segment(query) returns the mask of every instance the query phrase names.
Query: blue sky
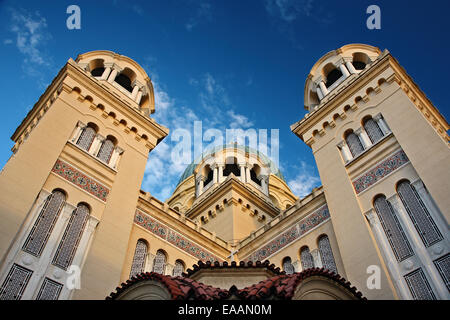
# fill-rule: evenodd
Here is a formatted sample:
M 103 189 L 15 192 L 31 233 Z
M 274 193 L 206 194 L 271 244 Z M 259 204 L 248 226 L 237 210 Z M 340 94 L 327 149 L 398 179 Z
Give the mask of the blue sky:
M 0 133 L 0 166 L 4 165 L 11 155 L 12 142 L 10 136 L 59 70 L 69 58 L 91 50 L 106 49 L 128 56 L 140 63 L 151 77 L 155 87 L 156 111 L 153 117 L 172 131 L 178 128 L 191 129 L 194 120 L 202 120 L 204 130 L 212 127 L 222 129 L 235 127 L 262 129 L 279 129 L 280 167 L 294 193 L 301 196 L 306 194 L 320 182 L 311 150 L 289 130 L 289 126 L 302 118 L 305 113 L 302 96 L 305 79 L 314 63 L 325 53 L 349 43 L 364 43 L 390 50 L 445 117 L 449 120 L 450 109 L 446 94 L 449 70 L 448 14 L 450 7 L 449 1 L 352 1 L 284 0 L 209 1 L 205 0 L 125 1 L 0 1 L 0 62 L 3 75 L 0 79 L 0 97 L 3 119 Z M 173 191 L 185 167 L 166 160 L 174 145 L 169 136 L 150 153 L 142 188 L 162 200 L 166 199 Z M 366 7 L 375 3 L 381 7 L 381 30 L 367 30 L 366 25 Z M 81 9 L 81 30 L 68 30 L 66 26 L 66 7 L 76 3 Z

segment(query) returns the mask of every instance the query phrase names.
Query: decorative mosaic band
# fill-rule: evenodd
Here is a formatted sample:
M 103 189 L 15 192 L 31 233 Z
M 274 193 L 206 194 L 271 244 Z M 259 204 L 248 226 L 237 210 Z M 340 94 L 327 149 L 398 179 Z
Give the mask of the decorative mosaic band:
M 206 251 L 183 236 L 169 228 L 163 225 L 156 220 L 143 213 L 138 210 L 136 210 L 134 221 L 136 224 L 144 228 L 166 241 L 167 241 L 178 248 L 195 257 L 204 262 L 208 261 L 213 262 L 222 260 L 217 257 Z
M 358 194 L 367 189 L 371 186 L 402 166 L 410 161 L 403 150 L 400 150 L 387 158 L 383 160 L 374 167 L 369 170 L 356 179 L 352 183 L 354 188 L 357 194 Z
M 329 211 L 326 204 L 301 220 L 293 226 L 288 230 L 265 245 L 247 257 L 244 261 L 262 261 L 273 254 L 280 250 L 299 238 L 312 229 L 328 219 L 330 216 Z
M 75 185 L 80 188 L 84 190 L 103 201 L 105 202 L 110 190 L 90 177 L 82 173 L 72 166 L 63 161 L 58 159 L 53 167 L 52 171 Z

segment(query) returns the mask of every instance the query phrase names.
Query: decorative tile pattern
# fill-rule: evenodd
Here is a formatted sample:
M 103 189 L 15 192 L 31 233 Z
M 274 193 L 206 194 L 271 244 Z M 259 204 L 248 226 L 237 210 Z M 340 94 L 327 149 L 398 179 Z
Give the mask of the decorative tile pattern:
M 76 169 L 72 166 L 58 159 L 55 164 L 52 170 L 55 173 L 72 183 L 103 201 L 106 201 L 108 195 L 110 191 L 109 189 L 97 182 L 92 178 L 82 173 Z
M 382 161 L 374 167 L 366 172 L 357 179 L 353 180 L 352 184 L 357 194 L 358 194 L 367 189 L 371 186 L 402 166 L 410 161 L 403 150 L 400 150 Z
M 312 229 L 324 221 L 330 218 L 329 211 L 326 204 L 303 219 L 293 226 L 288 230 L 265 245 L 253 253 L 244 260 L 247 261 L 262 261 L 288 245 L 299 238 Z
M 146 229 L 152 233 L 165 240 L 189 254 L 195 257 L 204 262 L 208 261 L 213 262 L 222 260 L 201 248 L 201 247 L 197 245 L 180 234 L 169 228 L 159 223 L 159 222 L 138 210 L 136 210 L 134 221 L 136 224 Z

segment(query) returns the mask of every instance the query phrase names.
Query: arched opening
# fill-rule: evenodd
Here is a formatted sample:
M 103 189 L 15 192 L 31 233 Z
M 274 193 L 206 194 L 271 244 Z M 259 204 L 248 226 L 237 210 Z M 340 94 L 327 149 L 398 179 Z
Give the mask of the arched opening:
M 302 266 L 302 269 L 305 270 L 310 268 L 314 268 L 314 263 L 313 258 L 311 254 L 308 246 L 303 246 L 300 250 L 300 258 Z
M 372 143 L 373 144 L 379 141 L 384 136 L 382 131 L 377 123 L 371 116 L 366 116 L 368 117 L 363 118 L 363 127 Z
M 98 126 L 91 122 L 87 124 L 87 125 L 83 130 L 78 139 L 76 143 L 80 148 L 88 152 L 90 148 L 98 131 Z
M 361 70 L 365 69 L 366 65 L 370 62 L 370 59 L 367 54 L 360 52 L 358 52 L 353 54 L 353 59 L 352 63 L 355 69 L 357 70 Z
M 349 131 L 348 129 L 344 135 L 344 138 L 348 146 L 353 157 L 357 156 L 364 151 L 364 148 L 358 136 L 350 129 Z
M 391 204 L 384 195 L 379 195 L 374 198 L 374 207 L 390 245 L 398 262 L 400 262 L 415 254 L 412 249 L 394 210 Z
M 106 163 L 109 163 L 112 154 L 117 143 L 117 139 L 114 137 L 110 135 L 108 135 L 104 142 L 102 144 L 97 155 L 98 158 L 102 161 Z
M 332 64 L 330 63 L 323 68 L 323 74 L 325 75 L 326 81 L 325 85 L 328 88 L 335 83 L 338 79 L 342 77 L 342 72 Z
M 211 165 L 206 165 L 203 169 L 203 175 L 205 178 L 204 182 L 204 186 L 207 186 L 213 179 L 213 171 L 210 166 Z
M 223 176 L 227 176 L 231 174 L 232 173 L 236 176 L 240 176 L 240 169 L 237 163 L 237 159 L 234 157 L 230 157 L 226 159 L 226 163 L 225 167 L 223 171 Z
M 279 208 L 280 206 L 278 201 L 273 195 L 269 195 L 269 197 L 274 205 Z
M 166 261 L 167 257 L 165 252 L 161 249 L 156 252 L 156 255 L 154 259 L 153 268 L 153 272 L 164 274 L 165 272 Z
M 115 82 L 122 86 L 122 87 L 131 93 L 133 89 L 131 83 L 132 83 L 130 78 L 126 75 L 123 73 L 121 73 L 117 75 L 115 79 Z
M 147 258 L 148 248 L 148 243 L 143 239 L 139 239 L 137 242 L 133 259 L 130 273 L 130 277 L 141 273 L 144 272 L 145 268 L 145 263 Z
M 177 259 L 175 262 L 174 268 L 173 271 L 173 276 L 181 276 L 182 274 L 185 270 L 185 264 L 181 259 Z
M 282 262 L 283 270 L 286 274 L 290 274 L 294 273 L 294 268 L 292 264 L 291 259 L 290 257 L 285 257 Z
M 89 69 L 93 77 L 100 77 L 102 76 L 104 71 L 105 71 L 104 62 L 104 60 L 102 59 L 95 59 L 89 62 Z
M 253 182 L 260 186 L 261 186 L 261 182 L 258 178 L 261 172 L 261 169 L 259 165 L 255 163 L 250 171 L 250 177 Z
M 328 235 L 323 234 L 325 235 L 321 235 L 318 239 L 318 247 L 320 254 L 323 266 L 325 268 L 336 273 L 337 273 L 337 269 L 335 261 Z

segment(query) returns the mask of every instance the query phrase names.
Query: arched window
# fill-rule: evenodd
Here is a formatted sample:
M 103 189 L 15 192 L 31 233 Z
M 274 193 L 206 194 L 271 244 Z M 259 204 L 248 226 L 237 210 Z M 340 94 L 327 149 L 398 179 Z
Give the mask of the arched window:
M 185 269 L 183 261 L 180 260 L 176 260 L 173 271 L 173 276 L 181 276 Z
M 147 258 L 148 247 L 146 242 L 144 240 L 140 239 L 137 242 L 135 251 L 131 268 L 130 277 L 139 274 L 143 272 L 145 268 L 145 262 Z
M 327 235 L 322 235 L 319 239 L 318 243 L 318 247 L 320 254 L 322 262 L 323 267 L 327 269 L 336 273 L 337 273 L 337 269 L 335 261 L 330 243 L 329 239 Z
M 414 188 L 409 182 L 405 180 L 397 185 L 397 191 L 417 231 L 426 247 L 428 247 L 442 240 L 443 237 L 431 216 L 427 209 Z
M 384 136 L 382 131 L 376 121 L 371 118 L 368 118 L 368 119 L 364 121 L 364 128 L 373 144 L 380 140 L 383 136 Z
M 112 153 L 115 147 L 114 138 L 110 136 L 108 136 L 102 144 L 98 153 L 97 156 L 99 159 L 108 164 L 112 154 Z
M 364 151 L 363 145 L 362 144 L 358 136 L 353 132 L 349 132 L 346 136 L 345 139 L 348 146 L 351 152 L 353 157 L 355 157 L 357 156 Z
M 409 257 L 415 255 L 410 245 L 394 211 L 390 203 L 387 201 L 385 196 L 378 196 L 374 202 L 374 206 L 380 221 L 384 230 L 389 243 L 396 257 L 399 262 L 404 260 Z
M 240 176 L 240 169 L 238 165 L 237 166 L 237 162 L 236 158 L 227 158 L 225 167 L 223 171 L 223 176 L 227 176 L 231 174 L 229 173 L 233 173 L 236 176 Z
M 339 69 L 335 68 L 329 72 L 326 77 L 326 86 L 327 88 L 331 86 L 334 83 L 340 78 L 341 78 L 343 74 L 342 73 Z
M 98 67 L 96 68 L 91 71 L 91 75 L 95 77 L 101 77 L 103 74 L 105 70 L 105 68 L 103 67 Z
M 80 240 L 89 217 L 90 211 L 87 205 L 83 204 L 79 204 L 72 214 L 53 260 L 53 264 L 65 270 L 70 266 L 74 257 Z
M 314 263 L 313 258 L 308 247 L 306 246 L 304 247 L 302 247 L 300 253 L 301 261 L 303 270 L 309 269 L 310 268 L 314 268 Z
M 65 202 L 65 195 L 62 191 L 55 190 L 47 198 L 43 207 L 40 212 L 38 217 L 23 246 L 23 250 L 35 256 L 40 256 L 50 235 L 62 208 Z
M 88 124 L 83 130 L 81 134 L 76 143 L 79 147 L 88 152 L 90 148 L 95 137 L 97 133 L 97 131 L 92 124 Z
M 357 52 L 353 54 L 353 59 L 352 63 L 355 69 L 357 70 L 361 70 L 365 69 L 366 65 L 370 62 L 370 59 L 367 54 L 361 52 Z
M 290 274 L 294 273 L 294 268 L 292 264 L 291 259 L 290 257 L 285 257 L 283 260 L 283 270 L 284 270 L 286 274 Z
M 164 274 L 165 273 L 166 257 L 165 253 L 161 250 L 158 250 L 154 259 L 153 270 L 153 272 Z

